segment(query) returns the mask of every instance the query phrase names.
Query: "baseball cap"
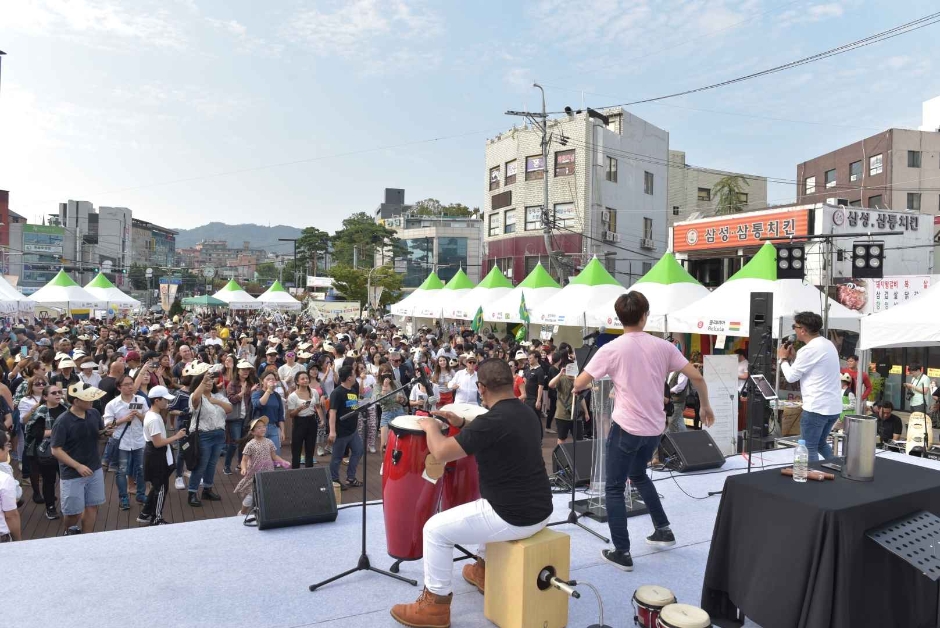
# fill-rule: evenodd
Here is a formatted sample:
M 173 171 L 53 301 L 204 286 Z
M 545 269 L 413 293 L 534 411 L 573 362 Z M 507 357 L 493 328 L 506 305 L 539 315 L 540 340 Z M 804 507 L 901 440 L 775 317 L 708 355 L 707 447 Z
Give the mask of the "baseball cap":
M 148 399 L 156 399 L 161 398 L 167 400 L 171 400 L 175 399 L 175 396 L 169 393 L 168 389 L 165 386 L 159 385 L 151 388 L 148 392 Z
M 129 351 L 125 356 L 125 361 L 129 362 L 134 361 L 139 361 L 141 358 L 140 354 L 136 351 Z

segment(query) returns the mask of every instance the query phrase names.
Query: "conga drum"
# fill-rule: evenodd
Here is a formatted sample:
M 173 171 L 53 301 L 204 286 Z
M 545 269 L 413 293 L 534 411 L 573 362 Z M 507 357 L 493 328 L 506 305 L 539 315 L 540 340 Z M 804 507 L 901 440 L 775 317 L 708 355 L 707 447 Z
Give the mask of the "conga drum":
M 403 415 L 390 421 L 390 433 L 384 459 L 383 476 L 383 506 L 388 554 L 399 561 L 420 559 L 423 555 L 423 526 L 435 512 L 441 496 L 443 484 L 427 474 L 426 463 L 430 455 L 425 433 L 418 425 L 419 416 Z
M 467 456 L 456 461 L 451 462 L 446 465 L 443 481 L 443 489 L 440 510 L 443 511 L 464 504 L 472 502 L 480 498 L 478 467 L 474 456 Z M 488 409 L 472 404 L 460 403 L 443 406 L 440 410 L 454 412 L 469 424 L 478 416 L 486 413 Z M 451 426 L 448 436 L 456 436 L 461 429 Z
M 657 628 L 657 621 L 663 608 L 668 605 L 676 603 L 676 598 L 672 591 L 664 587 L 653 585 L 643 585 L 636 590 L 633 596 L 633 603 L 635 610 L 634 620 L 635 624 L 644 628 Z
M 669 604 L 662 609 L 657 620 L 656 628 L 710 628 L 712 625 L 709 614 L 700 608 L 691 605 L 683 604 Z

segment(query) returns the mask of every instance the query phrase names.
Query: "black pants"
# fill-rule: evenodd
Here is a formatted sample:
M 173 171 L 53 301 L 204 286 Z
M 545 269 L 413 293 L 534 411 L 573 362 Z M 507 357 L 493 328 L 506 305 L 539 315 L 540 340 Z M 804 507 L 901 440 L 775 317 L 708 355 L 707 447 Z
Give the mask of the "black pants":
M 292 453 L 291 465 L 292 469 L 296 469 L 300 468 L 300 459 L 302 450 L 304 455 L 304 466 L 308 468 L 313 466 L 318 428 L 318 418 L 315 414 L 311 416 L 297 416 L 294 418 L 291 436 L 291 455 Z
M 41 492 L 45 502 L 45 507 L 48 509 L 55 506 L 56 496 L 56 485 L 59 465 L 57 461 L 53 461 L 49 463 L 44 463 L 36 456 L 31 456 L 31 470 L 37 471 L 41 478 L 42 487 Z
M 162 519 L 162 513 L 168 491 L 171 469 L 166 460 L 167 447 L 155 448 L 152 443 L 148 442 L 145 447 L 144 456 L 144 479 L 152 484 L 145 504 L 141 510 L 141 515 L 149 518 L 152 522 Z

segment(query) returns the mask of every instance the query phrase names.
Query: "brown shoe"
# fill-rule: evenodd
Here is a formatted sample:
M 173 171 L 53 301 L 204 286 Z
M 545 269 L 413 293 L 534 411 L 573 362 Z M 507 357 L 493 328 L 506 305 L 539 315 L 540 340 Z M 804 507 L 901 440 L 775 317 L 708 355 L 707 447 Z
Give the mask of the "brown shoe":
M 450 628 L 450 609 L 452 598 L 452 594 L 444 596 L 434 594 L 424 588 L 415 603 L 409 604 L 400 604 L 393 606 L 390 612 L 393 618 L 401 624 L 415 628 Z
M 462 573 L 465 580 L 476 587 L 480 593 L 484 593 L 485 579 L 485 562 L 479 558 L 474 564 L 468 564 L 463 567 Z

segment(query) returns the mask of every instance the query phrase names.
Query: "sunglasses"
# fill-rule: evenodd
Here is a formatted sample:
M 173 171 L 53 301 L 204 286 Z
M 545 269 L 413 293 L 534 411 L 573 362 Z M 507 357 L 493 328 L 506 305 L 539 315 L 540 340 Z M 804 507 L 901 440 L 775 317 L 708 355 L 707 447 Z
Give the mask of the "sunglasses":
M 57 391 L 49 391 L 48 394 L 51 395 L 62 395 L 63 393 L 63 391 L 59 390 Z
M 36 382 L 33 385 L 34 388 L 41 387 L 39 388 L 47 386 L 46 385 L 44 382 L 40 381 Z
M 476 364 L 477 362 L 477 360 L 467 360 L 467 364 Z

